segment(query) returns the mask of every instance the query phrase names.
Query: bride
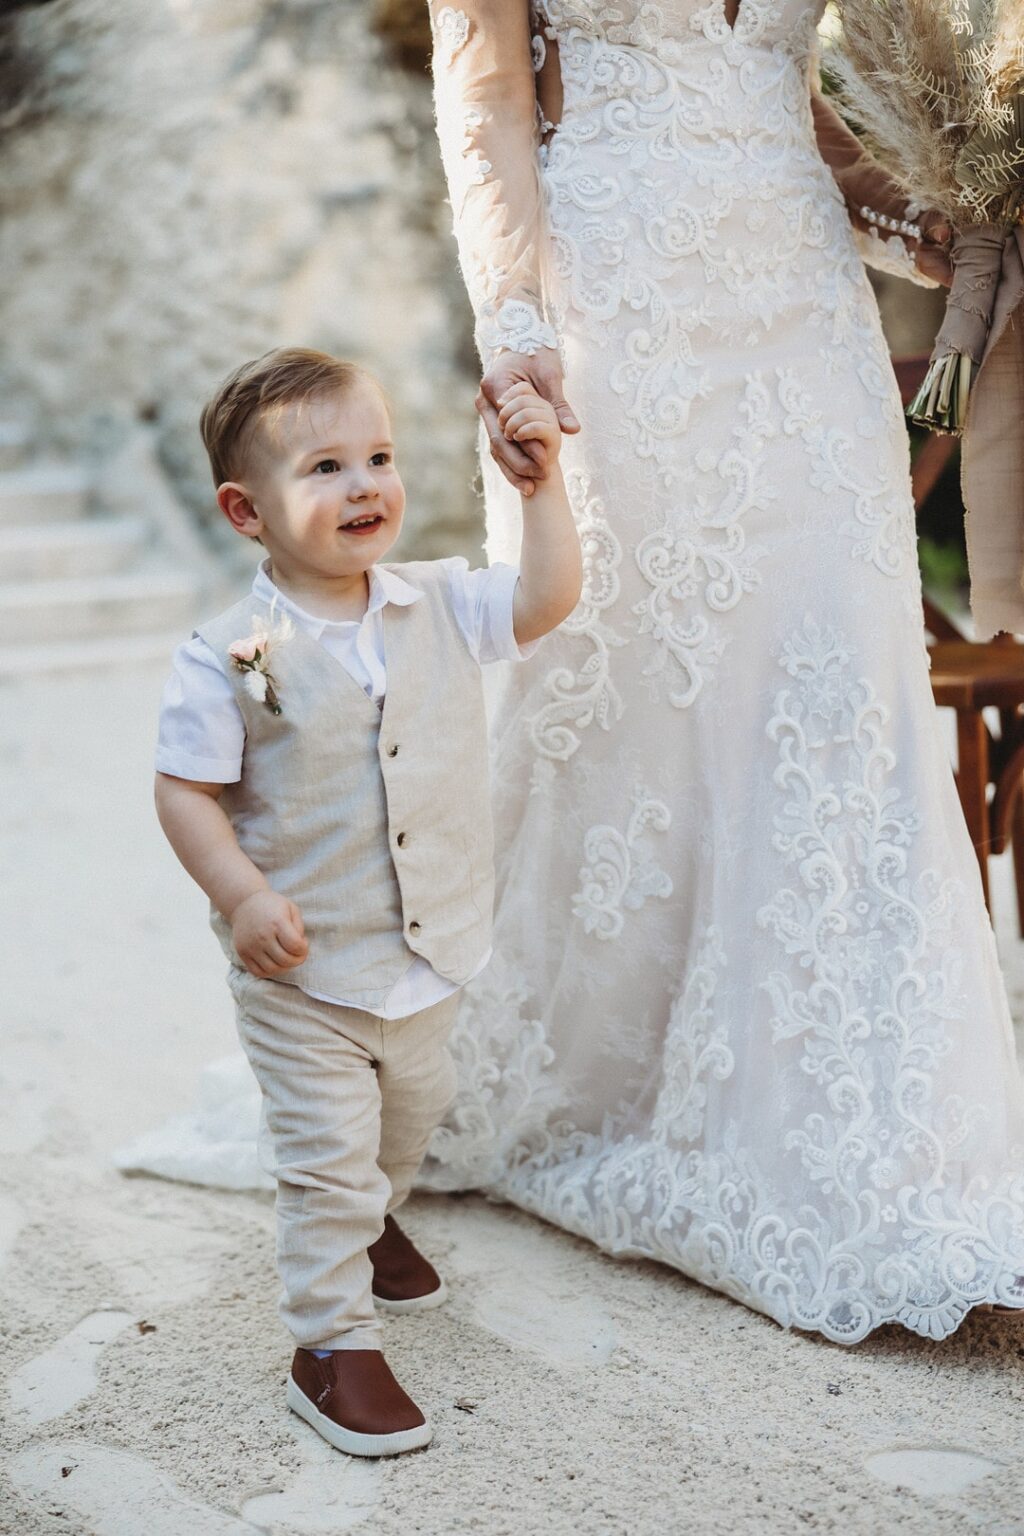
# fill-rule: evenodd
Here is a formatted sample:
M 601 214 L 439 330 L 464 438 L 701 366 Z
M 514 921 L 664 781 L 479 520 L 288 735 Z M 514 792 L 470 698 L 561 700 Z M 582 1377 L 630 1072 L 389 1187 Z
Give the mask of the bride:
M 517 494 L 540 469 L 500 435 L 497 404 L 508 385 L 527 376 L 557 403 L 568 437 L 563 454 L 587 564 L 579 609 L 533 660 L 508 670 L 494 708 L 493 747 L 499 878 L 494 960 L 467 993 L 454 1043 L 462 1090 L 424 1175 L 435 1190 L 484 1189 L 618 1253 L 653 1257 L 779 1321 L 850 1343 L 891 1321 L 939 1339 L 981 1302 L 1024 1307 L 1024 1098 L 992 933 L 929 688 L 904 419 L 862 256 L 913 277 L 948 275 L 941 227 L 903 204 L 814 90 L 815 40 L 824 0 L 433 0 L 437 116 L 461 256 L 487 370 L 479 401 L 495 460 L 484 469 L 491 559 L 515 557 Z M 216 1182 L 248 1183 L 249 1168 L 231 1167 L 251 1099 L 220 1069 L 199 1127 L 173 1127 L 122 1155 L 121 1164 Z
M 538 469 L 501 436 L 495 407 L 508 384 L 528 376 L 556 401 L 569 438 L 563 452 L 587 564 L 582 604 L 536 658 L 503 678 L 493 735 L 499 881 L 494 961 L 466 997 L 454 1044 L 462 1090 L 425 1175 L 434 1189 L 483 1188 L 618 1253 L 656 1258 L 786 1324 L 852 1343 L 886 1322 L 942 1338 L 978 1303 L 1024 1304 L 1024 1099 L 991 929 L 929 688 L 904 419 L 861 255 L 911 276 L 945 276 L 941 228 L 907 207 L 814 90 L 815 39 L 825 0 L 464 0 L 457 6 L 432 3 L 438 127 L 485 376 L 479 401 L 496 461 L 485 470 L 490 559 L 517 549 L 513 492 Z

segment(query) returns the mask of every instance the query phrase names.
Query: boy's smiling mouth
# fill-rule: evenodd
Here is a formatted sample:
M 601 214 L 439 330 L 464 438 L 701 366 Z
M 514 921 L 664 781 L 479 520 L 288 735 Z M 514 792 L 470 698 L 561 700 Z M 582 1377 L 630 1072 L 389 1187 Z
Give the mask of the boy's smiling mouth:
M 383 519 L 380 514 L 365 514 L 346 523 L 339 525 L 339 531 L 359 535 L 365 535 L 371 533 L 381 526 Z

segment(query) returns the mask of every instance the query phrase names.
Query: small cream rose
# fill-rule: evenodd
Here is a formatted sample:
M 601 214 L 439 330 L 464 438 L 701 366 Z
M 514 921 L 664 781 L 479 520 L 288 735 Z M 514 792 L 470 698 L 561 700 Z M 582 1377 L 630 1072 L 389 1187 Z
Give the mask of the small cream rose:
M 258 638 L 254 635 L 247 638 L 237 640 L 228 647 L 230 657 L 240 662 L 250 662 L 254 660 L 259 646 Z

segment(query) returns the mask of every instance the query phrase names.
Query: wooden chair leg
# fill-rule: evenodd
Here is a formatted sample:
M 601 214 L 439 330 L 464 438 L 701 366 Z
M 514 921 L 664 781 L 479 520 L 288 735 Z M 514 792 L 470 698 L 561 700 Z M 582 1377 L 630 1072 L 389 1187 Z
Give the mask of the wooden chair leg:
M 989 743 L 987 729 L 980 710 L 957 710 L 958 758 L 957 785 L 967 826 L 978 857 L 985 902 L 991 912 L 987 862 L 989 847 L 989 813 L 987 799 L 989 772 Z
M 1012 849 L 1018 909 L 1018 922 L 1021 935 L 1024 939 L 1024 796 L 1019 796 L 1014 809 L 1012 823 Z

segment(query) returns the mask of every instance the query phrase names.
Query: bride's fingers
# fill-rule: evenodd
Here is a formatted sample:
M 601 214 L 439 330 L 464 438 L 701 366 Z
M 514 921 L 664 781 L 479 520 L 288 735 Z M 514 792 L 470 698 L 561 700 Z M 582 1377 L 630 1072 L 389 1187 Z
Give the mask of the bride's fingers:
M 498 397 L 495 403 L 500 407 L 504 407 L 510 402 L 525 395 L 536 395 L 536 391 L 528 381 L 519 381 L 508 388 Z
M 939 210 L 926 210 L 919 220 L 923 233 L 916 255 L 916 266 L 922 274 L 946 286 L 952 284 L 953 268 L 950 253 L 954 236 L 954 230 L 948 219 Z
M 482 419 L 489 439 L 492 455 L 508 464 L 512 470 L 521 474 L 530 472 L 530 463 L 524 453 L 508 443 L 505 439 L 499 413 L 486 396 L 479 395 L 477 399 L 477 409 Z
M 916 259 L 917 269 L 924 275 L 945 286 L 951 286 L 953 275 L 953 268 L 948 252 L 940 247 L 922 243 L 919 247 Z
M 529 452 L 508 441 L 498 423 L 498 412 L 482 392 L 477 397 L 476 407 L 483 421 L 489 442 L 491 455 L 505 476 L 515 488 L 525 495 L 532 494 L 536 480 L 543 477 L 546 458 L 538 445 Z

